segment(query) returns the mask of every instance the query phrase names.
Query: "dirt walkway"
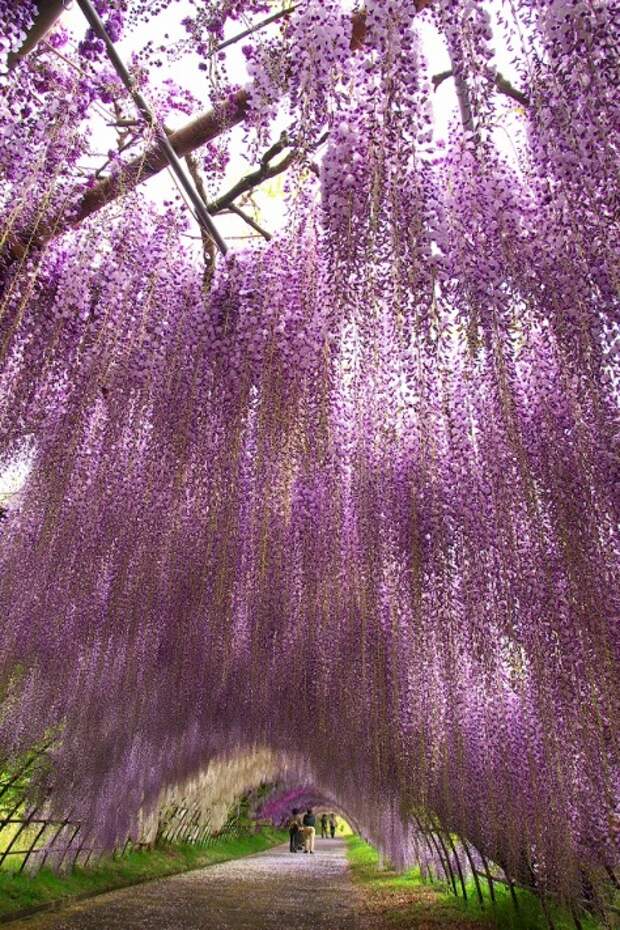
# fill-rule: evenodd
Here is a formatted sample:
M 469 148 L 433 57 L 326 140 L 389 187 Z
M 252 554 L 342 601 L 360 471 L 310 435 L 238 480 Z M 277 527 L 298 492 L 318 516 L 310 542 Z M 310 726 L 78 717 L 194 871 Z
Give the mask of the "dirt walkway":
M 291 930 L 360 930 L 359 895 L 347 872 L 345 842 L 337 840 L 317 841 L 315 855 L 299 853 L 292 856 L 284 845 L 253 856 L 106 894 L 70 906 L 63 911 L 9 924 L 11 930 L 145 930 Z

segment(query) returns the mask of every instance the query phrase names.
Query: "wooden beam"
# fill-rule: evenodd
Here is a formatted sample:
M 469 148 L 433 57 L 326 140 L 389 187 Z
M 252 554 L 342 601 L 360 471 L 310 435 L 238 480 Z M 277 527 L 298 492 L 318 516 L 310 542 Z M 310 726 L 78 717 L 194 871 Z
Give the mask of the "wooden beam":
M 118 174 L 104 179 L 77 198 L 70 211 L 44 218 L 37 224 L 36 228 L 9 235 L 7 245 L 9 259 L 22 258 L 30 248 L 43 246 L 49 241 L 64 233 L 121 196 L 156 175 L 168 166 L 168 161 L 157 142 L 126 165 Z M 249 109 L 250 89 L 240 89 L 230 97 L 226 103 L 202 114 L 169 136 L 169 142 L 180 159 L 243 121 Z M 363 48 L 366 36 L 366 15 L 364 9 L 352 15 L 351 49 L 353 53 Z M 430 5 L 431 0 L 417 0 L 416 7 L 419 12 Z
M 38 12 L 22 46 L 15 52 L 9 53 L 7 60 L 9 70 L 15 67 L 19 61 L 28 55 L 53 27 L 66 8 L 63 0 L 37 0 Z
M 124 166 L 122 172 L 115 176 L 106 178 L 83 195 L 80 201 L 74 223 L 78 223 L 121 195 L 154 176 L 163 170 L 168 166 L 168 161 L 160 146 L 156 144 Z M 206 143 L 216 138 L 228 129 L 242 122 L 248 111 L 249 105 L 249 91 L 241 89 L 232 96 L 224 107 L 214 109 L 202 114 L 179 130 L 170 134 L 168 140 L 179 158 L 184 157 Z

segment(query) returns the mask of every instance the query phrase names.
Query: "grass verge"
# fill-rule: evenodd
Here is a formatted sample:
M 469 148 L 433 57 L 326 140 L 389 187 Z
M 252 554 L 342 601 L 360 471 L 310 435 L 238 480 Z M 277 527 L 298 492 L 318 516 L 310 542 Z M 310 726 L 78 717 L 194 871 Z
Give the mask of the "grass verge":
M 426 930 L 438 930 L 448 924 L 458 924 L 471 930 L 485 926 L 460 912 L 438 886 L 429 885 L 422 880 L 418 868 L 402 873 L 398 873 L 388 868 L 380 868 L 378 852 L 356 835 L 347 839 L 347 849 L 351 875 L 361 894 L 367 925 L 377 930 L 420 927 Z
M 259 834 L 245 834 L 214 841 L 208 846 L 196 846 L 177 844 L 151 850 L 133 851 L 120 858 L 105 857 L 92 867 L 78 867 L 68 874 L 60 875 L 44 868 L 34 877 L 0 871 L 0 920 L 7 920 L 23 911 L 60 901 L 70 903 L 72 898 L 83 897 L 179 873 L 260 852 L 284 841 L 284 832 L 264 827 Z
M 442 883 L 430 884 L 421 878 L 419 869 L 415 868 L 401 874 L 380 867 L 378 852 L 357 836 L 348 837 L 348 858 L 353 879 L 359 887 L 373 925 L 379 928 L 421 928 L 429 930 L 447 925 L 467 927 L 471 930 L 488 930 L 493 927 L 502 930 L 550 930 L 538 898 L 527 890 L 517 889 L 518 911 L 516 911 L 507 888 L 500 885 L 495 886 L 496 903 L 492 904 L 486 884 L 482 884 L 483 904 L 479 903 L 473 881 L 466 883 L 468 901 L 453 896 Z M 569 912 L 559 907 L 549 906 L 550 917 L 556 930 L 575 930 L 575 925 Z M 602 926 L 591 917 L 585 916 L 581 918 L 583 930 L 602 930 Z

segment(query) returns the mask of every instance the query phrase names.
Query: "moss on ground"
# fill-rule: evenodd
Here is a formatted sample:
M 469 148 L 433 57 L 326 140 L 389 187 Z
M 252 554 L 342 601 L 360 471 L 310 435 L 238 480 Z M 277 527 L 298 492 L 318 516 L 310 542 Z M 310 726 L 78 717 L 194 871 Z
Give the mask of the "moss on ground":
M 155 879 L 222 862 L 263 851 L 285 840 L 284 832 L 264 827 L 260 833 L 244 834 L 213 841 L 207 846 L 176 844 L 150 850 L 132 851 L 119 858 L 107 857 L 91 867 L 78 867 L 66 875 L 60 875 L 44 868 L 35 877 L 0 871 L 0 919 L 15 915 L 21 911 L 41 905 L 63 900 L 69 901 L 73 898 L 129 886 L 143 881 Z

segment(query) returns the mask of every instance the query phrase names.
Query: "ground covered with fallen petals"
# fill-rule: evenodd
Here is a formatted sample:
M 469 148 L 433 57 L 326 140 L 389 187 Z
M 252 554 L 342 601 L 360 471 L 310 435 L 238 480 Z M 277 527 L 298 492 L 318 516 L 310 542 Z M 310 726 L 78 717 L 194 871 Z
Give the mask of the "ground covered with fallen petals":
M 482 930 L 489 927 L 488 923 L 465 914 L 457 902 L 441 891 L 442 886 L 433 887 L 412 877 L 412 873 L 400 874 L 392 869 L 387 863 L 385 867 L 378 867 L 376 851 L 355 837 L 350 837 L 349 842 L 349 859 L 350 873 L 357 893 L 360 906 L 360 927 L 364 930 L 393 930 L 397 928 L 412 930 L 440 930 L 448 927 L 452 930 Z
M 127 889 L 112 892 L 71 906 L 61 912 L 10 924 L 16 930 L 136 930 L 265 930 L 294 927 L 298 930 L 364 930 L 366 918 L 364 896 L 352 880 L 347 864 L 344 840 L 317 841 L 316 855 L 290 854 L 284 845 L 260 854 Z

